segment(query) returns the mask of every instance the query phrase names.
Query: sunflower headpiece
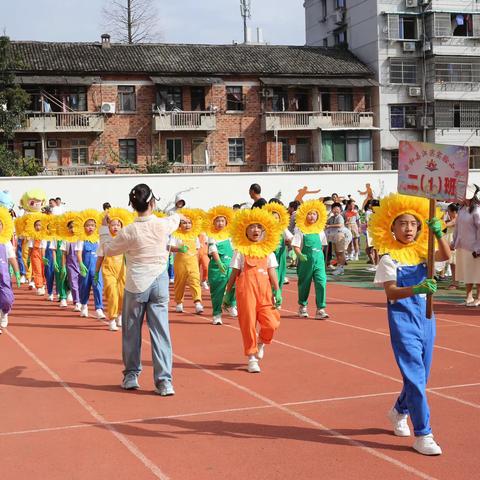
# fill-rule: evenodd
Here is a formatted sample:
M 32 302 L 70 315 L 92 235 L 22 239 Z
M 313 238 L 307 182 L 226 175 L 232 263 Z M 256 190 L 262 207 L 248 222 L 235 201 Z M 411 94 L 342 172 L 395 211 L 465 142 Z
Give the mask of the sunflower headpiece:
M 26 238 L 36 240 L 47 240 L 50 238 L 49 233 L 47 230 L 47 224 L 49 219 L 47 214 L 40 213 L 37 212 L 33 213 L 29 213 L 26 217 L 23 231 Z M 38 232 L 35 228 L 35 224 L 38 220 L 41 222 L 41 228 Z
M 0 243 L 6 243 L 11 241 L 13 235 L 14 229 L 14 222 L 10 214 L 9 210 L 3 207 L 0 207 L 0 222 L 2 223 L 3 227 L 0 233 Z
M 46 216 L 45 223 L 45 231 L 47 236 L 46 239 L 49 240 L 55 239 L 59 239 L 59 231 L 58 233 L 59 225 L 59 216 L 50 214 Z
M 183 208 L 176 211 L 181 214 L 190 219 L 192 224 L 192 228 L 187 232 L 183 232 L 180 228 L 175 231 L 172 235 L 176 238 L 183 240 L 191 240 L 197 237 L 203 230 L 203 224 L 205 216 L 205 212 L 200 209 L 195 209 Z
M 167 217 L 167 214 L 165 212 L 158 210 L 156 210 L 152 212 L 153 214 L 154 215 L 159 218 L 163 218 Z
M 103 217 L 101 213 L 93 209 L 86 209 L 78 213 L 73 225 L 75 236 L 77 236 L 78 240 L 89 241 L 95 243 L 99 241 L 99 229 L 101 225 Z M 85 234 L 84 224 L 89 220 L 94 220 L 96 224 L 96 230 L 90 235 Z
M 377 250 L 380 255 L 388 254 L 395 260 L 404 264 L 415 265 L 426 259 L 428 255 L 428 229 L 424 223 L 429 217 L 429 200 L 424 198 L 399 194 L 391 194 L 381 200 L 379 207 L 373 207 L 373 213 L 369 220 L 369 232 L 372 238 L 373 245 Z M 415 240 L 407 245 L 396 240 L 392 232 L 392 227 L 395 219 L 404 214 L 408 214 L 412 215 L 419 221 L 421 226 Z M 436 210 L 436 217 L 441 218 L 441 213 L 439 209 Z
M 27 215 L 22 215 L 24 216 L 18 217 L 14 220 L 15 225 L 15 229 L 17 237 L 24 237 L 25 235 L 24 231 L 25 229 L 25 224 L 27 219 Z
M 327 213 L 325 205 L 319 200 L 314 199 L 303 202 L 297 210 L 295 219 L 296 221 L 296 225 L 303 234 L 319 233 L 325 229 L 327 218 Z M 307 214 L 312 211 L 317 212 L 318 217 L 316 222 L 312 224 L 307 223 Z
M 130 224 L 134 221 L 134 214 L 127 210 L 123 208 L 111 208 L 108 210 L 108 214 L 110 221 L 114 220 L 118 220 L 121 224 L 123 228 Z
M 72 221 L 74 225 L 76 220 L 78 221 L 79 212 L 69 211 L 59 216 L 57 222 L 57 230 L 59 239 L 73 243 L 77 241 L 78 239 L 75 233 L 69 230 L 68 226 Z
M 225 240 L 231 236 L 231 229 L 233 218 L 234 220 L 235 212 L 231 207 L 220 205 L 210 209 L 206 212 L 204 224 L 204 229 L 208 237 L 212 238 L 218 241 Z M 221 230 L 217 229 L 214 224 L 216 218 L 223 217 L 226 219 L 226 226 Z
M 274 218 L 272 214 L 262 208 L 257 208 L 250 210 L 245 209 L 237 212 L 232 223 L 232 241 L 234 248 L 244 255 L 257 258 L 263 258 L 267 256 L 277 248 L 282 230 L 280 223 Z M 249 240 L 246 234 L 247 229 L 250 224 L 261 224 L 264 230 L 264 237 L 258 242 L 253 242 Z
M 271 213 L 275 213 L 279 216 L 279 220 L 277 220 L 280 224 L 282 231 L 286 229 L 289 225 L 290 220 L 290 216 L 287 210 L 284 205 L 274 202 L 266 204 L 262 208 L 262 209 Z M 275 220 L 277 218 L 274 216 Z

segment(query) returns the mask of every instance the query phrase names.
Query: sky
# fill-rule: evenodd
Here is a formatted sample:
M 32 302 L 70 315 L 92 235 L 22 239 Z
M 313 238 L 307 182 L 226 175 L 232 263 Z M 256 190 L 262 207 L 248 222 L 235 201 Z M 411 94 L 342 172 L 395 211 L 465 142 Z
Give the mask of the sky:
M 106 33 L 102 27 L 102 7 L 111 0 L 0 0 L 0 34 L 5 33 L 13 40 L 59 41 L 85 42 L 100 41 L 100 34 Z M 159 15 L 160 28 L 162 35 L 161 41 L 168 43 L 210 43 L 219 44 L 243 41 L 243 21 L 240 15 L 240 0 L 151 0 L 156 4 Z M 264 40 L 271 44 L 282 44 L 303 45 L 305 41 L 305 26 L 303 0 L 251 0 L 252 16 L 248 23 L 254 33 L 259 26 L 263 29 Z

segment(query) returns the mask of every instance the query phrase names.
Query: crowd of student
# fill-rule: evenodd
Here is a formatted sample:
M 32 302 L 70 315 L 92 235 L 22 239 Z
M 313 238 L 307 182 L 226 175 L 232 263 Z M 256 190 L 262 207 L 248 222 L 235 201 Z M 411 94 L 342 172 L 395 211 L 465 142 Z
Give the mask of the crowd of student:
M 434 326 L 427 332 L 422 324 L 427 320 L 417 313 L 423 308 L 426 294 L 434 294 L 437 288 L 435 279 L 427 279 L 425 265 L 427 228 L 422 228 L 426 220 L 438 241 L 437 263 L 438 277 L 452 275 L 451 289 L 458 288 L 459 282 L 466 283 L 466 306 L 479 306 L 480 262 L 480 205 L 477 188 L 470 186 L 462 206 L 450 204 L 443 215 L 445 226 L 436 217 L 429 219 L 424 201 L 394 194 L 381 200 L 375 199 L 368 183 L 362 207 L 349 195 L 343 198 L 335 194 L 311 200 L 302 199 L 307 194 L 317 194 L 304 187 L 286 208 L 278 198 L 264 200 L 259 184 L 253 184 L 249 191 L 253 205 L 216 206 L 207 211 L 186 208 L 185 199 L 179 198 L 168 212 L 156 211 L 156 197 L 149 186 L 140 183 L 129 192 L 129 202 L 134 212 L 104 204 L 103 211 L 62 212 L 61 199 L 43 213 L 29 213 L 13 221 L 8 210 L 0 207 L 0 328 L 8 327 L 8 315 L 14 300 L 11 278 L 52 302 L 58 300 L 60 308 L 67 308 L 70 302 L 81 317 L 89 317 L 89 299 L 92 290 L 96 318 L 108 320 L 109 330 L 116 331 L 121 326 L 124 368 L 122 386 L 126 389 L 139 389 L 141 328 L 145 315 L 151 336 L 155 391 L 162 396 L 173 395 L 172 374 L 172 354 L 168 322 L 169 280 L 172 284 L 176 312 L 189 314 L 184 295 L 189 288 L 195 314 L 204 314 L 202 289 L 209 292 L 212 304 L 212 324 L 221 326 L 223 313 L 238 318 L 249 373 L 260 373 L 260 363 L 279 325 L 288 262 L 297 269 L 297 298 L 300 318 L 310 316 L 307 309 L 312 283 L 315 291 L 316 319 L 328 319 L 326 287 L 328 269 L 336 277 L 344 274 L 347 263 L 359 261 L 361 245 L 365 245 L 368 269 L 376 272 L 374 282 L 384 287 L 387 296 L 393 350 L 404 379 L 404 388 L 395 406 L 389 413 L 396 435 L 410 435 L 406 418 L 410 412 L 417 437 L 414 448 L 423 454 L 438 454 L 442 451 L 431 435 L 425 389 L 432 356 L 411 349 L 418 339 L 424 346 L 424 352 L 433 350 Z M 411 322 L 418 326 L 418 331 L 405 326 Z M 473 297 L 473 285 L 477 285 L 477 299 Z

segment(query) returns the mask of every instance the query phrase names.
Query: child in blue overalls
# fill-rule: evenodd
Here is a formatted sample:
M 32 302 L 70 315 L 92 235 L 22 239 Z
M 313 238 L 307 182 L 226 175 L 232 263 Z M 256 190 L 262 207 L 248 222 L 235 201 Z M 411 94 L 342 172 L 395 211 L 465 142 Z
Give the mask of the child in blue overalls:
M 427 279 L 427 265 L 422 257 L 427 251 L 420 251 L 421 243 L 426 243 L 427 231 L 423 226 L 428 215 L 428 200 L 411 197 L 418 204 L 412 208 L 395 209 L 395 205 L 402 205 L 406 196 L 396 194 L 383 199 L 380 206 L 373 214 L 370 229 L 374 237 L 375 247 L 379 246 L 382 255 L 375 277 L 375 283 L 383 285 L 388 299 L 387 307 L 391 342 L 395 358 L 403 378 L 403 388 L 393 408 L 389 411 L 388 415 L 397 436 L 410 436 L 410 431 L 407 421 L 409 414 L 414 428 L 415 440 L 413 448 L 420 453 L 426 455 L 440 455 L 443 451 L 433 438 L 430 422 L 430 414 L 426 393 L 426 385 L 430 372 L 435 334 L 435 318 L 426 318 L 426 295 L 436 293 L 437 286 L 434 279 Z M 450 253 L 448 244 L 443 236 L 441 222 L 437 217 L 426 221 L 427 226 L 434 232 L 438 242 L 438 249 L 434 256 L 436 261 L 448 260 Z M 392 218 L 389 222 L 391 232 L 384 232 L 387 240 L 382 244 L 382 239 L 378 237 L 381 215 Z M 393 252 L 385 253 L 389 245 Z M 413 260 L 416 255 L 418 261 Z
M 78 241 L 75 248 L 77 254 L 80 272 L 80 276 L 79 288 L 81 308 L 80 317 L 88 317 L 88 302 L 90 293 L 90 289 L 93 289 L 95 308 L 97 319 L 105 319 L 106 317 L 103 311 L 103 301 L 102 297 L 103 287 L 103 280 L 101 271 L 99 272 L 98 281 L 94 283 L 94 279 L 96 271 L 98 241 L 84 240 L 86 241 Z M 84 239 L 91 237 L 96 240 L 97 224 L 96 219 L 88 218 L 83 225 L 85 233 Z

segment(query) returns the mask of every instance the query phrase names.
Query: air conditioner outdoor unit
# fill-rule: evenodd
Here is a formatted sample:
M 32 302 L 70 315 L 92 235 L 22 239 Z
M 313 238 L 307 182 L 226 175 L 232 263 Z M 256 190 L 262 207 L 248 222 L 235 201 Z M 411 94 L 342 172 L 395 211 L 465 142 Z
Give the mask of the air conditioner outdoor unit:
M 419 118 L 419 126 L 423 128 L 424 127 L 433 127 L 433 118 L 431 117 L 423 117 L 423 116 Z
M 406 52 L 414 52 L 416 49 L 416 42 L 406 41 L 404 42 L 403 43 L 403 51 Z
M 111 114 L 115 113 L 116 106 L 115 102 L 103 102 L 101 106 L 101 112 L 103 113 L 107 113 Z
M 274 92 L 273 88 L 264 88 L 262 91 L 262 95 L 269 98 L 274 96 Z
M 418 0 L 405 0 L 405 4 L 406 8 L 411 8 L 418 7 Z
M 422 92 L 422 91 L 421 87 L 409 87 L 408 90 L 408 95 L 412 97 L 417 97 L 421 96 Z
M 335 22 L 336 24 L 340 24 L 344 23 L 345 15 L 345 11 L 341 9 L 336 11 Z

